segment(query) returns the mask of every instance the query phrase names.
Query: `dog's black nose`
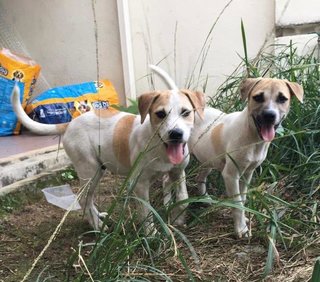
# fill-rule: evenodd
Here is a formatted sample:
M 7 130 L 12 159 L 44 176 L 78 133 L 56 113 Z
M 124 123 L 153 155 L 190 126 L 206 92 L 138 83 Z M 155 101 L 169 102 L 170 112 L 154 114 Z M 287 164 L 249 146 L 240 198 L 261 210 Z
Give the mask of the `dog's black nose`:
M 183 137 L 183 131 L 181 129 L 177 128 L 170 130 L 169 133 L 169 137 L 170 141 L 176 141 L 176 142 L 181 140 Z
M 262 119 L 264 123 L 274 123 L 276 119 L 276 115 L 275 111 L 271 110 L 264 110 L 262 113 Z

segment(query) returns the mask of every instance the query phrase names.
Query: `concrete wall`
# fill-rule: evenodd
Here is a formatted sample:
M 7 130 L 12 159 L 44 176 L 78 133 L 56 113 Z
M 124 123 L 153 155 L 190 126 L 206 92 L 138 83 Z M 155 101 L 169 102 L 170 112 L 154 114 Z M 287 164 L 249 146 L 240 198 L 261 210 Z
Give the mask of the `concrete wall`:
M 315 48 L 319 48 L 314 54 L 319 57 L 320 55 L 318 39 L 320 31 L 320 0 L 308 0 L 304 1 L 298 0 L 276 0 L 276 18 L 277 34 L 286 35 L 276 38 L 276 44 L 283 45 L 288 45 L 291 40 L 299 54 L 303 55 L 313 51 Z
M 2 23 L 13 30 L 22 42 L 26 50 L 42 67 L 42 73 L 50 87 L 96 80 L 96 49 L 93 14 L 90 0 L 68 0 L 64 1 L 58 0 L 48 0 L 44 1 L 34 0 L 0 0 L 0 11 L 2 18 Z M 100 78 L 107 78 L 111 80 L 124 102 L 123 74 L 116 0 L 95 0 L 98 27 L 99 49 Z
M 134 72 L 136 83 L 137 94 L 148 91 L 154 87 L 150 84 L 148 64 L 162 61 L 160 65 L 173 76 L 180 87 L 186 87 L 190 81 L 190 87 L 201 89 L 208 77 L 207 94 L 213 94 L 216 89 L 240 62 L 239 55 L 243 56 L 240 22 L 243 18 L 246 31 L 249 57 L 254 57 L 263 45 L 266 39 L 271 37 L 274 26 L 274 0 L 203 0 L 199 1 L 189 0 L 128 0 L 133 50 Z M 96 80 L 96 70 L 94 24 L 90 0 L 42 0 L 0 0 L 0 11 L 1 21 L 14 30 L 25 46 L 25 50 L 42 66 L 42 73 L 49 84 L 46 87 Z M 117 5 L 117 0 L 95 0 L 98 24 L 100 77 L 110 79 L 114 84 L 123 101 L 125 101 Z M 200 63 L 196 64 L 204 45 L 207 53 L 202 71 L 199 76 Z M 156 77 L 156 88 L 164 88 L 159 79 Z M 212 34 L 208 33 L 216 21 Z M 207 44 L 204 42 L 209 34 Z
M 137 93 L 148 91 L 152 88 L 150 77 L 145 77 L 149 72 L 147 65 L 151 63 L 155 64 L 161 62 L 160 65 L 174 77 L 179 87 L 186 87 L 189 80 L 193 76 L 191 87 L 200 89 L 208 76 L 207 94 L 213 95 L 215 90 L 234 69 L 240 62 L 239 55 L 243 57 L 243 49 L 240 24 L 242 18 L 245 26 L 249 56 L 254 57 L 265 43 L 266 38 L 273 39 L 272 35 L 275 21 L 274 0 L 239 0 L 235 1 L 225 0 L 214 1 L 210 0 L 195 1 L 191 0 L 129 0 L 133 48 Z M 202 72 L 198 78 L 200 63 L 196 67 L 195 72 L 193 72 L 198 57 L 208 35 L 210 40 L 205 46 L 205 52 L 208 51 Z M 225 10 L 217 22 L 211 34 L 208 33 L 223 10 Z M 165 87 L 156 76 L 156 88 Z
M 303 1 L 299 0 L 276 0 L 276 24 L 280 26 L 296 25 L 303 24 L 308 24 L 313 23 L 320 22 L 320 0 L 307 0 Z

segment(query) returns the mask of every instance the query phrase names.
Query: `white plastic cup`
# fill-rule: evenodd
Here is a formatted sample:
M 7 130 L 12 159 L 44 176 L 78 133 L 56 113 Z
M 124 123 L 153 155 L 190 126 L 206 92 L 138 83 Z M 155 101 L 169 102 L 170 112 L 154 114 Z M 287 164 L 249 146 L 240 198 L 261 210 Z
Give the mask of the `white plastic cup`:
M 44 194 L 46 198 L 47 202 L 66 210 L 77 210 L 81 209 L 81 206 L 80 206 L 76 196 L 71 189 L 70 185 L 69 184 L 65 184 L 65 185 L 50 187 L 42 189 L 42 191 Z

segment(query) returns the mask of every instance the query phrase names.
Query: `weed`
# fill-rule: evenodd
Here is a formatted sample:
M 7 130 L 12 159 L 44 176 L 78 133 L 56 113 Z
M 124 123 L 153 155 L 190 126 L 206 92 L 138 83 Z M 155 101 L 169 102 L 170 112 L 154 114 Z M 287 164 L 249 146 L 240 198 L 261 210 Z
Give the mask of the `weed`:
M 273 46 L 277 51 L 277 55 L 262 51 L 258 57 L 251 60 L 247 56 L 245 29 L 242 22 L 242 32 L 245 56 L 239 66 L 218 89 L 217 93 L 210 98 L 209 105 L 226 112 L 230 112 L 243 109 L 244 104 L 240 99 L 238 88 L 241 81 L 246 77 L 269 76 L 298 82 L 304 86 L 305 100 L 303 106 L 293 99 L 290 112 L 282 126 L 278 131 L 278 136 L 270 147 L 267 159 L 257 171 L 248 191 L 248 207 L 243 207 L 255 224 L 254 236 L 266 240 L 269 247 L 264 272 L 265 277 L 273 271 L 275 261 L 279 263 L 282 250 L 291 251 L 291 260 L 298 260 L 307 249 L 320 244 L 320 223 L 319 195 L 320 185 L 320 154 L 319 150 L 320 138 L 320 103 L 319 84 L 320 78 L 319 59 L 315 58 L 313 53 L 305 56 L 299 56 L 292 42 L 289 46 Z M 135 198 L 132 193 L 139 177 L 138 165 L 143 157 L 142 152 L 130 173 L 121 186 L 118 193 L 107 209 L 108 216 L 106 220 L 107 231 L 94 231 L 89 234 L 95 235 L 95 240 L 86 243 L 80 242 L 78 248 L 70 260 L 70 268 L 77 264 L 79 271 L 74 275 L 69 273 L 68 281 L 171 281 L 172 275 L 163 267 L 163 263 L 173 258 L 179 262 L 186 279 L 194 282 L 199 260 L 194 247 L 186 235 L 182 231 L 171 226 L 166 220 L 167 211 L 173 208 L 174 204 L 158 212 L 147 203 Z M 189 225 L 205 223 L 206 218 L 221 208 L 239 207 L 227 199 L 222 199 L 218 196 L 208 197 L 192 197 L 180 204 L 204 203 L 211 204 L 209 208 L 193 213 L 194 218 Z M 130 206 L 138 204 L 148 205 L 158 231 L 154 234 L 145 234 L 141 226 L 136 224 L 138 216 Z M 188 185 L 193 183 L 192 177 L 200 170 L 198 164 L 193 159 L 187 173 Z M 224 187 L 220 176 L 214 172 L 210 177 L 217 187 Z M 194 73 L 189 81 L 189 85 L 194 85 Z M 317 261 L 315 268 L 315 274 L 320 269 Z M 183 244 L 188 252 L 180 251 Z M 204 61 L 201 61 L 199 77 Z M 207 46 L 203 52 L 205 57 Z M 191 262 L 186 256 L 192 257 Z
M 256 216 L 257 220 L 261 225 L 262 230 L 268 226 L 271 230 L 270 235 L 269 254 L 267 260 L 265 272 L 266 275 L 271 272 L 276 244 L 276 240 L 278 236 L 286 249 L 289 245 L 300 253 L 312 242 L 317 245 L 319 241 L 314 242 L 314 236 L 319 233 L 319 222 L 320 212 L 318 207 L 320 183 L 320 153 L 319 149 L 320 139 L 320 91 L 319 58 L 316 58 L 314 52 L 304 56 L 299 56 L 292 42 L 287 46 L 280 46 L 274 45 L 277 55 L 262 52 L 259 57 L 250 61 L 246 54 L 243 62 L 219 89 L 217 93 L 210 101 L 210 105 L 228 112 L 242 110 L 244 106 L 238 91 L 239 83 L 246 77 L 268 76 L 297 82 L 303 85 L 305 94 L 304 105 L 299 104 L 296 99 L 292 99 L 290 112 L 283 125 L 278 131 L 278 136 L 271 145 L 266 160 L 255 174 L 255 180 L 252 184 L 248 199 L 249 203 L 248 207 L 252 210 L 258 211 L 269 216 L 269 218 Z M 247 54 L 244 28 L 242 22 L 242 31 L 244 46 L 244 53 Z M 299 237 L 299 241 L 293 238 Z

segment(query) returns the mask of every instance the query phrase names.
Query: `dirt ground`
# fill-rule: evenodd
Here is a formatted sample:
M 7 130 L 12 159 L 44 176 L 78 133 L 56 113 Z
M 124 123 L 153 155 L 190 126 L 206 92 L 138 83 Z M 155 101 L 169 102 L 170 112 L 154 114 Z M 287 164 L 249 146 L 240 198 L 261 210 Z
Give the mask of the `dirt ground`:
M 267 243 L 263 236 L 255 236 L 254 230 L 250 241 L 236 239 L 233 234 L 232 220 L 228 209 L 221 209 L 202 223 L 182 230 L 192 244 L 200 260 L 193 273 L 199 281 L 261 281 L 267 255 Z M 22 204 L 15 206 L 15 195 L 10 196 L 8 212 L 0 216 L 0 281 L 11 282 L 21 281 L 35 259 L 43 249 L 51 235 L 63 216 L 64 210 L 47 203 L 39 189 L 16 197 L 24 198 Z M 75 253 L 79 240 L 91 240 L 95 238 L 83 234 L 91 229 L 84 219 L 81 212 L 71 212 L 58 235 L 38 263 L 28 281 L 35 281 L 41 271 L 45 271 L 43 278 L 51 276 L 47 281 L 65 281 L 65 272 L 70 256 Z M 283 250 L 280 245 L 278 249 L 280 259 L 276 265 L 273 274 L 265 279 L 265 281 L 306 281 L 311 276 L 315 255 L 304 252 L 298 254 L 293 258 L 293 252 Z M 173 257 L 163 266 L 170 275 L 173 281 L 186 281 L 186 276 L 179 260 Z M 115 183 L 113 177 L 109 175 L 105 178 L 105 183 Z M 101 198 L 110 195 L 103 188 L 99 192 Z M 72 186 L 77 187 L 76 180 Z M 186 260 L 191 263 L 192 258 Z

